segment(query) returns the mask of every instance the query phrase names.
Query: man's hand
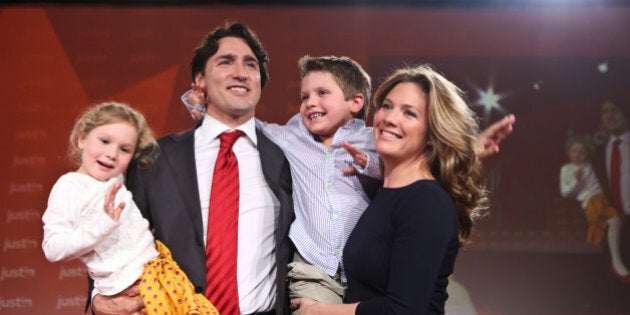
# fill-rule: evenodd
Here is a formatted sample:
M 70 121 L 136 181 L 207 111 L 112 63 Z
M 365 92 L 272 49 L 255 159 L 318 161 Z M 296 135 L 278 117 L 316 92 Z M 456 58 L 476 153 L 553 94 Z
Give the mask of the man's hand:
M 515 116 L 511 114 L 498 121 L 493 124 L 478 135 L 479 146 L 477 152 L 477 156 L 482 160 L 497 154 L 499 151 L 499 145 L 503 139 L 505 139 L 513 130 L 513 125 L 515 122 Z
M 134 284 L 118 294 L 111 296 L 104 296 L 100 294 L 95 295 L 91 302 L 92 309 L 96 315 L 142 315 L 141 311 L 144 306 L 142 299 L 139 296 L 139 289 L 137 284 Z

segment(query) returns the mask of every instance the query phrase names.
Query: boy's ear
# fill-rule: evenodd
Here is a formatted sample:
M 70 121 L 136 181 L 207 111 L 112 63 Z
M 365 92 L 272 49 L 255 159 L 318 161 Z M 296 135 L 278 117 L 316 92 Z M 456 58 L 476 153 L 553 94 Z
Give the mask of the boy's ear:
M 364 105 L 364 101 L 365 101 L 364 95 L 361 93 L 356 93 L 351 99 L 352 102 L 351 107 L 351 111 L 353 115 L 354 115 L 360 112 Z

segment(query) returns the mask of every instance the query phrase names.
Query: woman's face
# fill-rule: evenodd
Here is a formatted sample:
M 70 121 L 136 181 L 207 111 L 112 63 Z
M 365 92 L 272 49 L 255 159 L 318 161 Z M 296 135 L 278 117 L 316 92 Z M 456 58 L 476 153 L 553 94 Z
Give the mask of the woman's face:
M 374 134 L 376 147 L 376 151 L 381 155 L 384 160 L 389 160 L 401 162 L 406 161 L 410 161 L 418 158 L 424 153 L 426 145 L 428 129 L 427 106 L 427 96 L 423 90 L 415 83 L 409 82 L 404 82 L 398 84 L 388 93 L 380 107 L 375 114 L 374 121 Z

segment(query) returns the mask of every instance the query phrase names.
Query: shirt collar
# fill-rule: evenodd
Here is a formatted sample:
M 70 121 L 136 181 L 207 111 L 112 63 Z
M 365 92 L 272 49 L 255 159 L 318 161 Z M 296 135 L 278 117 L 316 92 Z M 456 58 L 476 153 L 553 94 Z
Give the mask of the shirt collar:
M 630 143 L 630 131 L 626 131 L 626 132 L 622 134 L 619 136 L 610 136 L 608 141 L 608 145 L 612 145 L 612 144 L 615 140 L 619 139 L 623 142 L 621 143 Z
M 361 129 L 365 127 L 365 121 L 361 119 L 355 118 L 354 118 L 349 121 L 343 126 L 340 128 L 344 129 L 348 129 L 354 131 L 358 129 Z
M 216 138 L 222 133 L 226 131 L 240 130 L 250 139 L 255 146 L 257 145 L 257 139 L 255 126 L 255 122 L 254 118 L 249 119 L 248 121 L 239 126 L 234 129 L 230 128 L 221 122 L 212 117 L 208 115 L 205 115 L 204 119 L 199 129 L 199 134 L 201 141 L 205 141 L 210 142 Z

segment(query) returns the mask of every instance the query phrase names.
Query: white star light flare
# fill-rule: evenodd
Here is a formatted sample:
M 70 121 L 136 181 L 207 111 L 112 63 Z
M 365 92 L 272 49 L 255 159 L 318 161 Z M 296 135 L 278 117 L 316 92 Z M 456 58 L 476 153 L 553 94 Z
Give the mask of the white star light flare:
M 475 91 L 479 94 L 479 98 L 475 104 L 484 108 L 484 119 L 488 119 L 491 112 L 494 109 L 498 110 L 502 112 L 506 112 L 501 106 L 499 102 L 505 95 L 500 94 L 495 92 L 493 87 L 489 86 L 486 91 L 479 90 Z

